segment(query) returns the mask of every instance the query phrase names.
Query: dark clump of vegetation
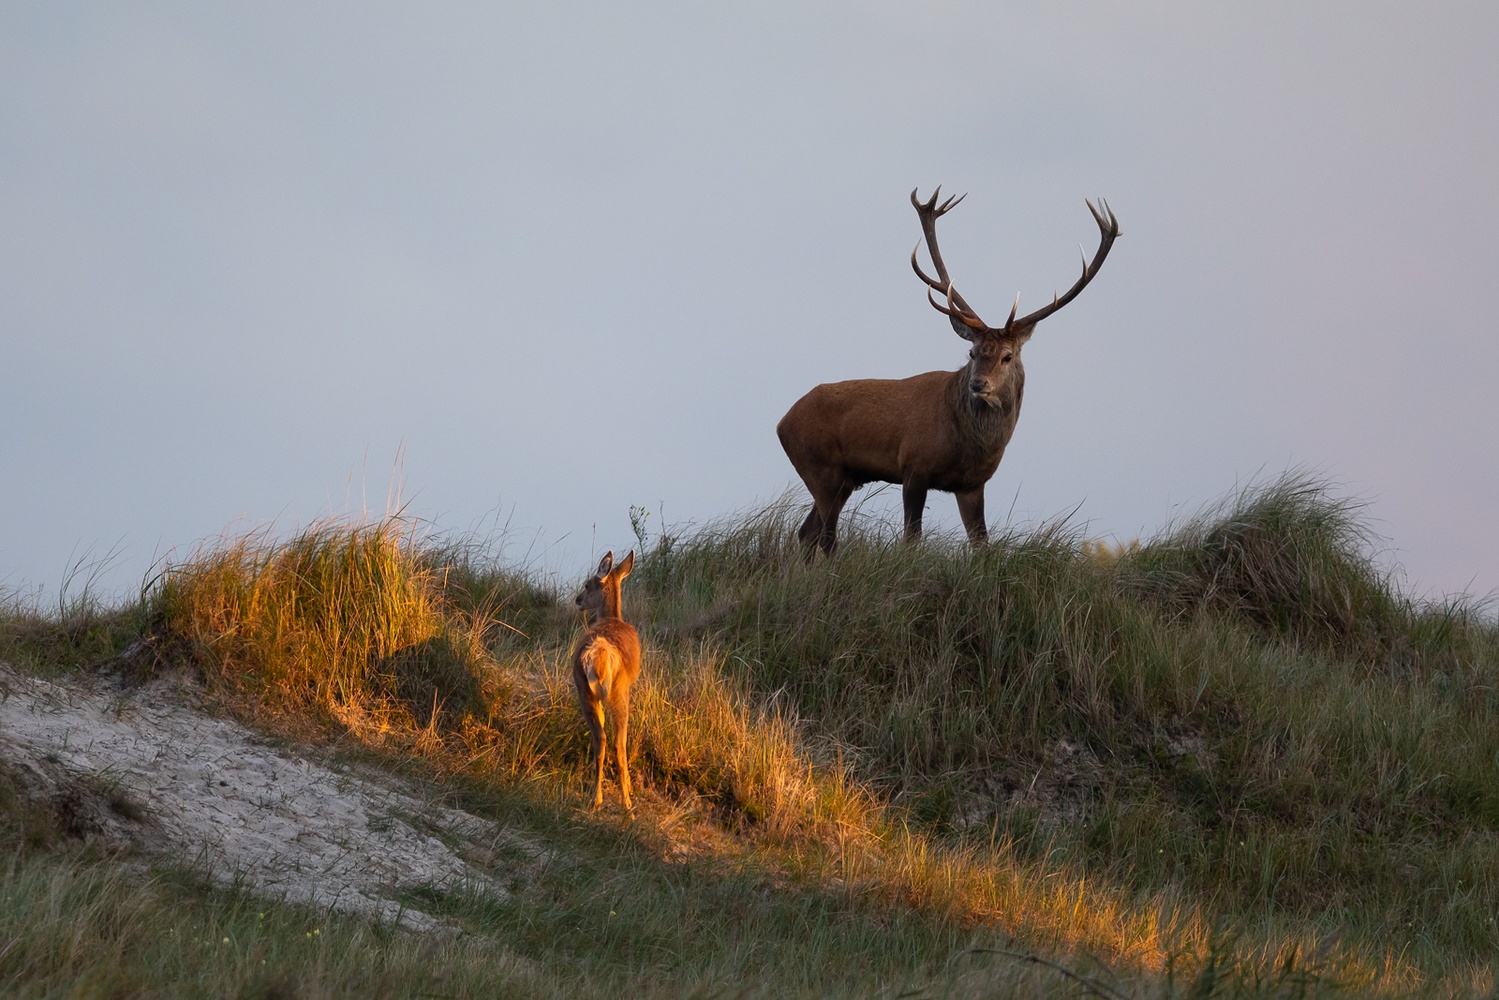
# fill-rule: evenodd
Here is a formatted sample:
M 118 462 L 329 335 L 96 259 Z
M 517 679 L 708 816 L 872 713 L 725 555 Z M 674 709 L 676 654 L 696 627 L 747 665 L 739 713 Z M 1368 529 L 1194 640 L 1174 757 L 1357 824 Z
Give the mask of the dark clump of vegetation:
M 65 585 L 52 608 L 40 606 L 36 599 L 0 589 L 0 661 L 40 675 L 110 663 L 139 641 L 146 630 L 149 611 L 145 602 L 139 599 L 111 604 L 88 580 L 76 591 Z
M 1464 644 L 1485 634 L 1475 606 L 1460 602 L 1441 607 L 1418 605 L 1399 593 L 1388 573 L 1372 560 L 1372 537 L 1358 520 L 1358 504 L 1330 496 L 1322 483 L 1293 476 L 1261 489 L 1251 489 L 1200 515 L 1178 531 L 1133 554 L 1123 582 L 1143 599 L 1185 616 L 1209 612 L 1236 617 L 1255 629 L 1272 632 L 1294 642 L 1317 646 L 1349 664 L 1392 672 L 1459 662 L 1477 652 Z

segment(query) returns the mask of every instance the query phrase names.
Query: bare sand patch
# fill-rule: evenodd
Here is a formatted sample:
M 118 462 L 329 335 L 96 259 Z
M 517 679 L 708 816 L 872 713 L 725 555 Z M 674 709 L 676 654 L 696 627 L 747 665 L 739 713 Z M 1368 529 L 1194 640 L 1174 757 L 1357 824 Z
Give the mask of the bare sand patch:
M 243 884 L 264 895 L 398 923 L 413 930 L 432 930 L 441 920 L 399 899 L 410 890 L 469 886 L 503 894 L 496 859 L 541 856 L 539 848 L 489 820 L 423 800 L 418 788 L 377 772 L 355 774 L 279 746 L 231 720 L 204 713 L 181 683 L 163 679 L 129 689 L 104 676 L 54 683 L 27 676 L 0 663 L 0 759 L 35 797 L 49 797 L 78 835 L 91 837 L 110 850 L 130 849 L 187 863 L 218 884 Z

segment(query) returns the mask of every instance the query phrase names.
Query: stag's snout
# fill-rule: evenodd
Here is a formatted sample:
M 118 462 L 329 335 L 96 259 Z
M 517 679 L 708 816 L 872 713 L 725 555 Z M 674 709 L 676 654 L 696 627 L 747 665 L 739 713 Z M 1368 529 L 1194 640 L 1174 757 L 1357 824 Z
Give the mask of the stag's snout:
M 1002 405 L 1002 400 L 1005 395 L 1005 387 L 1007 383 L 1006 373 L 1001 373 L 999 377 L 978 375 L 970 378 L 968 386 L 971 397 L 974 402 L 988 407 L 997 407 Z

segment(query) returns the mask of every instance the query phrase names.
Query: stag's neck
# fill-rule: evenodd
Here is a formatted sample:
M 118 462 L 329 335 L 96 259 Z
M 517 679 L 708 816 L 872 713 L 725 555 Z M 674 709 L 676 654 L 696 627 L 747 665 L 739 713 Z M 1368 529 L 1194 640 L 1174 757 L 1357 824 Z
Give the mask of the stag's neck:
M 608 619 L 617 619 L 622 620 L 622 601 L 621 594 L 618 588 L 606 588 L 604 592 L 605 603 L 602 611 L 598 613 L 595 622 Z

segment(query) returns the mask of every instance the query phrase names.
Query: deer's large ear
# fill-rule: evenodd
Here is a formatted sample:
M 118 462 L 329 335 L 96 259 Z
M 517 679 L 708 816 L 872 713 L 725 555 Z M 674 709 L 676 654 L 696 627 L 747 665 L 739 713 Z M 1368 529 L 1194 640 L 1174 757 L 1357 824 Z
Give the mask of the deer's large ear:
M 1016 329 L 1010 336 L 1014 344 L 1017 349 L 1025 345 L 1030 338 L 1035 328 L 1035 323 Z
M 611 549 L 602 558 L 598 566 L 596 573 L 598 577 L 606 576 L 612 568 L 614 559 Z
M 954 331 L 962 338 L 971 342 L 975 340 L 978 332 L 966 324 L 956 315 L 951 315 L 949 318 Z
M 633 548 L 617 567 L 613 571 L 613 576 L 621 580 L 630 574 L 633 568 L 634 554 Z

